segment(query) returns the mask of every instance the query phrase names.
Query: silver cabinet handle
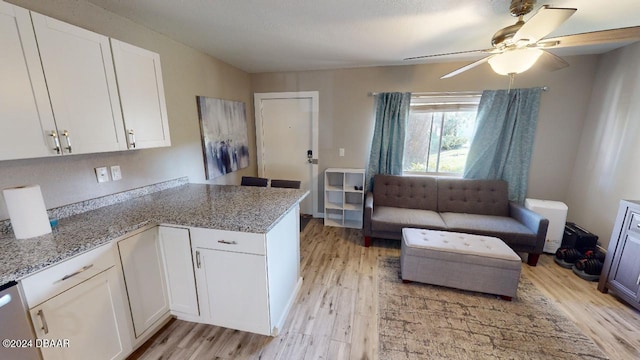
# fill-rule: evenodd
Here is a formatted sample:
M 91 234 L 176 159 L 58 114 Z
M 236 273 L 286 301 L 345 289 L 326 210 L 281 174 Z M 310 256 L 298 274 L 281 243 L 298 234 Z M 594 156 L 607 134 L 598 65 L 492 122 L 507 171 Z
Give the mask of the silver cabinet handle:
M 69 153 L 72 153 L 72 148 L 70 136 L 68 131 L 66 130 L 64 130 L 63 133 L 63 135 L 65 138 L 67 145 L 65 148 Z
M 135 130 L 131 129 L 128 131 L 130 148 L 135 149 L 136 147 L 136 143 L 134 131 Z
M 51 136 L 53 140 L 54 146 L 53 150 L 58 154 L 62 153 L 61 152 L 61 148 L 59 139 L 57 134 L 56 131 L 51 131 L 50 137 Z
M 48 334 L 48 326 L 45 318 L 44 313 L 42 309 L 39 309 L 36 315 L 40 317 L 42 325 L 41 329 L 42 329 L 45 335 Z
M 196 251 L 196 265 L 198 269 L 201 268 L 200 251 Z
M 86 266 L 71 274 L 66 275 L 59 280 L 54 283 L 56 283 L 61 282 L 80 274 L 81 273 L 93 267 L 95 265 L 91 264 Z
M 11 294 L 5 294 L 4 296 L 0 297 L 0 308 L 10 303 L 12 300 Z
M 640 285 L 640 276 L 639 274 L 637 281 L 636 280 L 636 285 Z
M 223 240 L 219 240 L 218 243 L 233 245 L 235 245 L 238 243 L 235 241 L 229 241 Z

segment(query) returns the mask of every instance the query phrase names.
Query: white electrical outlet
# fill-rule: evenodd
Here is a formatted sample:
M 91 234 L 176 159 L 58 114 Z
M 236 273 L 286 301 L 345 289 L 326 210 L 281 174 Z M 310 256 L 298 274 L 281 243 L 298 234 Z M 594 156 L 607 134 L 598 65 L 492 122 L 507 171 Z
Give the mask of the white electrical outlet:
M 109 180 L 108 172 L 107 167 L 96 167 L 95 170 L 96 176 L 98 183 L 108 182 Z
M 344 157 L 345 155 L 345 149 L 343 148 L 339 148 L 339 155 L 340 157 Z
M 111 177 L 113 181 L 117 181 L 122 179 L 122 175 L 121 170 L 119 165 L 115 165 L 110 167 L 111 171 Z

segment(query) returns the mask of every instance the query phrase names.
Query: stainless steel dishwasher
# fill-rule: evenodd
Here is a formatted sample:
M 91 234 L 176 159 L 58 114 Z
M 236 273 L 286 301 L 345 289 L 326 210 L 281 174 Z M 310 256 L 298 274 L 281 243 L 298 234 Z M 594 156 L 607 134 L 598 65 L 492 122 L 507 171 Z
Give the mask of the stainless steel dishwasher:
M 0 348 L 0 359 L 23 360 L 41 360 L 40 352 L 36 345 L 35 337 L 33 331 L 26 308 L 23 302 L 16 282 L 13 281 L 4 285 L 0 286 L 0 340 L 3 344 Z

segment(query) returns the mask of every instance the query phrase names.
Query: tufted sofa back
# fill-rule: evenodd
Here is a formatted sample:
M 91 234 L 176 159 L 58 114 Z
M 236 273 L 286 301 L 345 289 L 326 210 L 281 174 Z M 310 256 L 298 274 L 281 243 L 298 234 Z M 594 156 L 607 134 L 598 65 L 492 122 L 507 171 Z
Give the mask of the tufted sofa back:
M 376 205 L 384 206 L 430 210 L 441 212 L 451 212 L 503 216 L 509 216 L 508 183 L 501 180 L 481 180 L 459 179 L 412 176 L 375 175 L 373 189 L 374 201 Z
M 430 177 L 417 177 L 405 176 L 383 175 L 378 174 L 374 176 L 373 187 L 373 192 L 375 205 L 416 209 L 430 210 L 437 211 L 437 204 L 438 200 L 437 193 L 437 185 L 436 178 Z
M 438 212 L 449 212 L 464 213 L 488 215 L 509 216 L 508 186 L 507 182 L 500 180 L 482 180 L 460 179 L 450 179 L 440 178 L 437 181 L 438 195 Z

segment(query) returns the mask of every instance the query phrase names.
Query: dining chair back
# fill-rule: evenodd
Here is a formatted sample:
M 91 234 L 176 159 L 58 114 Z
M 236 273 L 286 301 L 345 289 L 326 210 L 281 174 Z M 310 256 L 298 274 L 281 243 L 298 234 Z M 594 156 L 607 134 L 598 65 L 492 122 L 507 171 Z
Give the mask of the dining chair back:
M 246 176 L 242 176 L 241 183 L 242 186 L 244 186 L 267 187 L 268 182 L 268 178 L 254 177 Z
M 271 180 L 271 187 L 274 188 L 285 188 L 300 189 L 301 183 L 301 181 L 295 180 L 284 180 L 275 179 Z

